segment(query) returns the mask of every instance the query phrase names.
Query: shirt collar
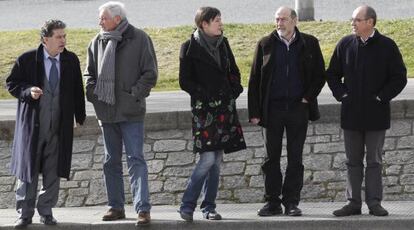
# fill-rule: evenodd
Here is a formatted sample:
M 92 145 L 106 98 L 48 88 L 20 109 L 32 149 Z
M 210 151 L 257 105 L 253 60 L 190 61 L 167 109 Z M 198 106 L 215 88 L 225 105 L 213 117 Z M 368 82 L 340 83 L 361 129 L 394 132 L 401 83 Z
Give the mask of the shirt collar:
M 366 43 L 370 38 L 374 37 L 376 30 L 374 29 L 371 35 L 365 40 L 361 37 L 360 38 L 363 43 Z
M 284 42 L 288 47 L 295 39 L 296 35 L 296 31 L 295 30 L 291 38 L 289 39 L 291 40 L 288 40 L 283 37 L 282 36 L 279 32 L 278 30 L 277 32 L 281 41 Z
M 47 51 L 45 47 L 43 47 L 44 56 L 44 60 L 48 60 L 49 57 L 51 57 Z M 60 53 L 58 54 L 54 57 L 52 58 L 55 58 L 57 61 L 58 63 L 60 60 Z

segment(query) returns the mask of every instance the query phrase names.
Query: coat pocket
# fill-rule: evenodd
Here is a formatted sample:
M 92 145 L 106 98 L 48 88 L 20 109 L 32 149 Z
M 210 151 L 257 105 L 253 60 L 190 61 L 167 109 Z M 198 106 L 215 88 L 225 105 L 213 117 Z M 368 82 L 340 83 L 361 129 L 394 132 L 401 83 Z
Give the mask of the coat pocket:
M 139 115 L 143 112 L 144 108 L 145 99 L 143 98 L 139 98 L 127 92 L 123 91 L 122 90 L 120 95 L 119 102 L 119 107 L 123 115 L 130 116 Z

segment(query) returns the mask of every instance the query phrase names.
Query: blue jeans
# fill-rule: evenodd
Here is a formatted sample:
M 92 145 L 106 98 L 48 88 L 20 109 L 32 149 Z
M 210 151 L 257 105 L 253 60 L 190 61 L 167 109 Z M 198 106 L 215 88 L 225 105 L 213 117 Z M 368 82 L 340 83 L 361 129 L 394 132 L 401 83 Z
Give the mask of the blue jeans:
M 200 154 L 200 158 L 191 176 L 187 187 L 183 195 L 180 211 L 188 213 L 193 213 L 197 204 L 197 200 L 202 190 L 204 195 L 202 203 L 200 207 L 202 210 L 202 212 L 210 212 L 215 211 L 216 206 L 215 201 L 217 195 L 219 182 L 220 166 L 222 159 L 223 155 L 223 151 L 216 151 L 212 152 L 205 152 Z
M 121 122 L 117 123 L 102 123 L 102 130 L 104 139 L 105 151 L 105 161 L 103 166 L 104 176 L 107 192 L 109 208 L 124 209 L 125 197 L 122 164 L 122 144 L 124 144 L 127 157 L 127 165 L 129 174 L 134 207 L 137 213 L 150 211 L 151 207 L 149 200 L 148 177 L 148 171 L 146 162 L 144 158 L 143 150 L 144 134 L 144 126 L 143 122 Z

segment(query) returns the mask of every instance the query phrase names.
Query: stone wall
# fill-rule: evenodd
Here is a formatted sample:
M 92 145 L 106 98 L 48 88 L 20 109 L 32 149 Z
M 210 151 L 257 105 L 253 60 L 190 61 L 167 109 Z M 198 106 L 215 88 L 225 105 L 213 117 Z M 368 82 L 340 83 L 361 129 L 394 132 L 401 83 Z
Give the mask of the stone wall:
M 197 156 L 192 153 L 192 145 L 190 127 L 191 114 L 186 112 L 148 114 L 146 118 L 146 134 L 144 150 L 149 170 L 149 182 L 152 204 L 179 204 L 185 186 L 197 160 Z M 345 201 L 346 170 L 343 140 L 343 134 L 338 123 L 339 105 L 321 105 L 322 120 L 309 125 L 308 134 L 303 155 L 305 170 L 302 197 L 304 201 Z M 58 206 L 78 206 L 106 204 L 106 195 L 102 177 L 102 164 L 104 156 L 102 137 L 95 118 L 89 117 L 85 126 L 76 129 L 75 134 L 72 169 L 70 182 L 62 179 Z M 384 200 L 414 200 L 414 101 L 398 101 L 392 103 L 392 127 L 387 131 L 384 149 L 383 179 L 384 183 Z M 263 180 L 260 167 L 265 155 L 261 129 L 244 123 L 245 138 L 249 149 L 224 156 L 221 172 L 220 187 L 218 198 L 218 203 L 261 202 L 263 197 Z M 8 174 L 10 158 L 11 139 L 14 126 L 12 121 L 0 122 L 0 208 L 14 208 L 14 191 L 16 184 L 16 179 Z M 127 200 L 131 202 L 127 170 L 124 156 L 124 174 L 125 188 Z M 240 116 L 243 121 L 247 121 L 247 110 L 241 109 Z M 284 169 L 286 165 L 286 149 L 283 149 L 282 164 Z

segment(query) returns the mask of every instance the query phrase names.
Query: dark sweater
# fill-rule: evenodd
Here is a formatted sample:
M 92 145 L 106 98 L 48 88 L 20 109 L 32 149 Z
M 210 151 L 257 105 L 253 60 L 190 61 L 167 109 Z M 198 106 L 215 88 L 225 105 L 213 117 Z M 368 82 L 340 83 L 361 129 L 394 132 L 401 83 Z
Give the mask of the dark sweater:
M 301 79 L 299 72 L 299 60 L 300 60 L 299 56 L 301 44 L 296 37 L 295 39 L 288 48 L 284 42 L 279 39 L 274 40 L 276 43 L 274 47 L 275 51 L 275 62 L 274 67 L 272 73 L 272 78 L 270 96 L 270 102 L 272 107 L 279 110 L 287 110 L 299 102 L 300 102 L 303 96 L 303 79 Z

